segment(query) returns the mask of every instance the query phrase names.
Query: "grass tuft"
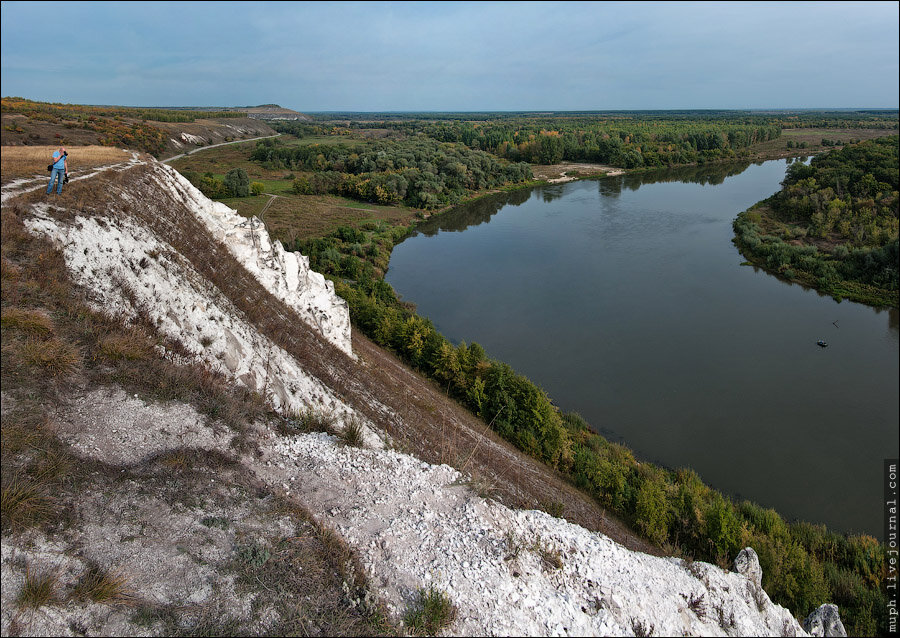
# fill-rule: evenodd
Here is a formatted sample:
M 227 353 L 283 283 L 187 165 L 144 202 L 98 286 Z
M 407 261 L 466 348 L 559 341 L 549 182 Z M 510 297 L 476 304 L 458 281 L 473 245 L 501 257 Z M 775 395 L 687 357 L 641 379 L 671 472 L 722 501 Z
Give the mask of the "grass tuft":
M 98 344 L 100 354 L 106 358 L 115 361 L 125 360 L 130 361 L 146 360 L 152 352 L 150 343 L 145 335 L 134 331 L 112 333 L 101 337 Z
M 73 595 L 76 599 L 88 599 L 98 603 L 131 606 L 136 604 L 136 598 L 129 588 L 127 577 L 122 573 L 107 570 L 94 563 L 90 563 L 76 584 Z
M 363 425 L 355 418 L 351 418 L 345 425 L 343 429 L 337 435 L 342 444 L 354 447 L 364 447 Z
M 24 584 L 15 603 L 21 608 L 27 608 L 36 609 L 48 604 L 53 600 L 59 578 L 58 573 L 54 571 L 35 571 L 29 565 L 26 569 Z
M 40 368 L 54 377 L 68 376 L 80 369 L 81 361 L 81 352 L 75 345 L 54 337 L 45 340 L 30 338 L 21 346 L 22 359 L 31 366 Z
M 26 479 L 15 475 L 8 480 L 4 476 L 4 485 L 0 493 L 0 517 L 2 517 L 2 528 L 20 528 L 33 526 L 47 518 L 53 511 L 53 499 L 48 496 L 44 482 Z
M 432 585 L 425 589 L 418 589 L 417 598 L 407 611 L 404 617 L 404 622 L 408 628 L 418 635 L 424 634 L 433 635 L 453 622 L 457 615 L 458 610 L 446 594 Z
M 312 408 L 306 410 L 300 411 L 286 419 L 289 429 L 304 432 L 322 432 L 330 434 L 337 434 L 336 419 L 334 416 Z
M 30 310 L 17 307 L 9 307 L 3 309 L 0 318 L 0 324 L 4 330 L 17 330 L 23 332 L 27 335 L 33 337 L 44 337 L 50 335 L 54 330 L 54 324 L 52 319 L 44 310 Z

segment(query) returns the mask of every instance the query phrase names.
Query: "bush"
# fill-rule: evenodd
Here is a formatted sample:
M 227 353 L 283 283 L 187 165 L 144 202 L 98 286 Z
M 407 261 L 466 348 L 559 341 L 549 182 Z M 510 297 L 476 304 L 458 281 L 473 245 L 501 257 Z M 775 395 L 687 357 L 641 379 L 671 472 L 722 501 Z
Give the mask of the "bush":
M 265 186 L 262 182 L 255 181 L 250 183 L 250 191 L 252 195 L 257 196 L 263 193 Z
M 246 172 L 240 168 L 232 168 L 226 175 L 224 179 L 224 185 L 227 195 L 234 197 L 245 197 L 249 195 L 250 189 L 249 178 Z
M 457 614 L 457 608 L 445 593 L 437 589 L 433 585 L 426 589 L 420 589 L 416 599 L 410 607 L 404 617 L 405 624 L 416 634 L 425 633 L 429 635 L 433 635 L 453 622 Z

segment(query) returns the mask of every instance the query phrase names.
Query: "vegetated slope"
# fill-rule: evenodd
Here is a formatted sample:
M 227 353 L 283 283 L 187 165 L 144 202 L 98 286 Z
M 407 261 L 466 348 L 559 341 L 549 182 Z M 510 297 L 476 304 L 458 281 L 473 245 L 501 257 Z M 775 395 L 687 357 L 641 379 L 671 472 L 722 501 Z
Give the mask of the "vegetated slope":
M 249 117 L 243 112 L 219 110 L 213 111 L 148 109 L 126 107 L 55 104 L 5 97 L 2 102 L 2 130 L 0 136 L 3 146 L 28 145 L 85 145 L 122 146 L 150 153 L 158 157 L 183 153 L 197 148 L 229 141 L 267 136 L 276 134 L 263 120 Z
M 810 285 L 839 299 L 845 298 L 875 305 L 898 306 L 898 280 L 900 276 L 900 250 L 898 246 L 900 170 L 898 163 L 898 136 L 868 141 L 816 156 L 809 165 L 794 163 L 788 169 L 781 191 L 739 215 L 734 224 L 735 242 L 743 254 L 752 262 L 783 278 Z
M 385 628 L 377 602 L 380 598 L 395 622 L 419 589 L 444 592 L 458 609 L 452 633 L 610 633 L 769 634 L 801 631 L 789 612 L 772 604 L 759 585 L 758 561 L 746 552 L 735 575 L 709 565 L 633 553 L 601 535 L 539 512 L 515 511 L 500 502 L 531 506 L 545 498 L 563 499 L 566 515 L 591 527 L 603 525 L 603 512 L 539 464 L 517 453 L 421 379 L 355 335 L 354 358 L 317 323 L 298 314 L 296 287 L 305 264 L 284 262 L 256 223 L 226 228 L 227 212 L 211 203 L 171 169 L 137 158 L 71 184 L 61 197 L 45 198 L 41 181 L 32 192 L 3 193 L 3 446 L 3 632 L 172 633 L 366 633 Z M 340 303 L 316 296 L 308 310 L 332 314 L 339 325 Z M 316 424 L 363 448 L 341 447 L 333 434 L 304 433 Z M 326 575 L 303 583 L 292 565 L 313 573 L 318 562 Z M 67 270 L 88 304 L 70 298 Z M 322 525 L 336 528 L 344 541 L 333 539 Z M 347 624 L 333 622 L 342 610 Z M 362 563 L 342 548 L 345 541 Z

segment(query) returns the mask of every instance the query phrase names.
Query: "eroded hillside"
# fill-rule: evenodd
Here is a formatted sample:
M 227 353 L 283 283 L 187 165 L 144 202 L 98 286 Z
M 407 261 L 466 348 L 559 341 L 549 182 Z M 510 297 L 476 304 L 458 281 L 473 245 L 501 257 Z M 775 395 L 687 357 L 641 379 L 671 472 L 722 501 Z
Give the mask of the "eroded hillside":
M 440 592 L 455 606 L 455 619 L 443 631 L 453 634 L 552 635 L 801 635 L 801 626 L 763 592 L 755 554 L 743 552 L 735 574 L 707 564 L 653 556 L 647 546 L 545 467 L 517 452 L 436 388 L 350 328 L 345 304 L 303 258 L 284 252 L 255 220 L 247 221 L 205 198 L 175 171 L 149 158 L 133 155 L 129 160 L 75 177 L 60 197 L 43 195 L 44 181 L 9 183 L 3 193 L 3 634 L 340 633 L 394 633 L 415 624 L 408 614 L 421 591 Z M 537 511 L 561 504 L 565 520 Z

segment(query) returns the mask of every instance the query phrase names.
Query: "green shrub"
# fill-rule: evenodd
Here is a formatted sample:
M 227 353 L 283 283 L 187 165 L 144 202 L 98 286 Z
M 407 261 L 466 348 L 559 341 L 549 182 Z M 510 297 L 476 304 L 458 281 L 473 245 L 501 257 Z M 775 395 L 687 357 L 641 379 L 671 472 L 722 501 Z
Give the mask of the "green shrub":
M 249 195 L 250 191 L 249 177 L 244 169 L 237 167 L 231 169 L 226 175 L 223 182 L 227 196 L 236 197 L 245 197 Z
M 411 604 L 404 617 L 405 624 L 417 635 L 424 633 L 428 635 L 436 635 L 438 631 L 446 627 L 455 620 L 457 613 L 457 608 L 445 593 L 432 585 L 425 589 L 420 589 L 417 594 L 416 600 Z

